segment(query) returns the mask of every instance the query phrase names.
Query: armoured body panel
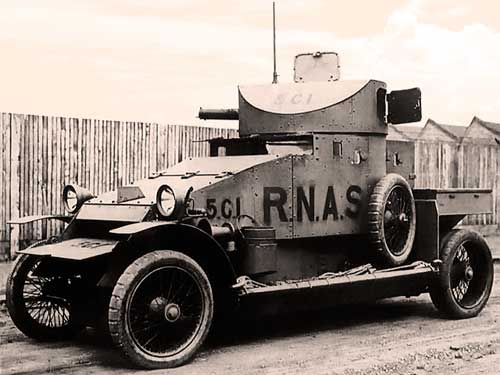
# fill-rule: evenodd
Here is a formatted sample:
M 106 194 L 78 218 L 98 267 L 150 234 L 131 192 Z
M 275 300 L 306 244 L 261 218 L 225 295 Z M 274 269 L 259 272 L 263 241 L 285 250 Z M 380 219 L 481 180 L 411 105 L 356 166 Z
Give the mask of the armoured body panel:
M 342 134 L 337 135 L 325 134 L 315 134 L 314 139 L 314 155 L 298 155 L 293 157 L 293 189 L 294 197 L 293 236 L 298 238 L 336 235 L 359 234 L 366 233 L 366 215 L 368 198 L 375 184 L 385 173 L 385 163 L 379 158 L 372 156 L 385 153 L 385 138 L 381 136 L 358 136 Z
M 228 221 L 234 222 L 238 216 L 245 214 L 254 217 L 259 223 L 276 228 L 276 239 L 301 238 L 336 235 L 359 234 L 366 232 L 365 221 L 368 197 L 374 185 L 385 173 L 385 161 L 371 156 L 383 154 L 385 150 L 385 138 L 381 136 L 363 136 L 318 134 L 313 137 L 313 153 L 298 155 L 291 154 L 253 166 L 232 176 L 228 179 L 207 186 L 192 194 L 196 205 L 206 208 L 209 219 L 219 226 Z
M 253 166 L 226 179 L 196 191 L 192 195 L 196 205 L 206 208 L 208 218 L 216 225 L 221 225 L 227 221 L 235 223 L 238 216 L 245 214 L 251 216 L 261 223 L 272 223 L 276 230 L 276 236 L 281 239 L 292 238 L 292 170 L 292 156 L 276 157 L 272 160 Z

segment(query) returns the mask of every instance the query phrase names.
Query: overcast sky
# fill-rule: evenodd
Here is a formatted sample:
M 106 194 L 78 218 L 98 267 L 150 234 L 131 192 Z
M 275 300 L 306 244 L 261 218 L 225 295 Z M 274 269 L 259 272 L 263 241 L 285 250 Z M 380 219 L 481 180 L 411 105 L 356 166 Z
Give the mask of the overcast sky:
M 268 83 L 272 80 L 272 1 L 116 0 L 0 0 L 0 111 L 184 124 L 204 123 L 196 119 L 198 107 L 237 107 L 237 84 Z M 341 58 L 342 79 L 373 78 L 387 82 L 389 90 L 418 86 L 422 88 L 424 118 L 431 117 L 439 122 L 467 125 L 475 114 L 486 120 L 500 122 L 500 7 L 494 0 L 379 0 L 375 1 L 335 0 L 276 1 L 277 26 L 278 72 L 282 82 L 292 80 L 293 57 L 300 52 L 337 51 Z

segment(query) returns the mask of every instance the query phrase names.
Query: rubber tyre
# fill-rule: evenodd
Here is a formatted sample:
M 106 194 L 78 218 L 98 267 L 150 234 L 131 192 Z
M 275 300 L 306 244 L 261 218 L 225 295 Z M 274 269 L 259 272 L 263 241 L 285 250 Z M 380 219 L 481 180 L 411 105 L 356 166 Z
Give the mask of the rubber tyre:
M 369 200 L 368 209 L 368 231 L 370 243 L 375 252 L 377 257 L 375 261 L 383 267 L 389 266 L 390 267 L 399 266 L 405 263 L 408 259 L 412 249 L 416 231 L 416 214 L 415 203 L 411 188 L 406 180 L 401 176 L 397 174 L 391 173 L 382 178 L 375 186 Z M 403 247 L 398 253 L 393 252 L 387 243 L 385 236 L 384 225 L 386 204 L 391 193 L 397 187 L 402 189 L 409 199 L 411 216 L 409 224 L 408 234 Z
M 149 253 L 137 259 L 125 270 L 115 285 L 110 302 L 108 318 L 110 332 L 113 341 L 134 364 L 142 368 L 154 369 L 159 368 L 168 368 L 180 366 L 191 360 L 204 341 L 211 327 L 214 309 L 214 298 L 210 282 L 204 270 L 191 258 L 175 251 L 162 250 Z M 145 352 L 134 340 L 127 323 L 128 311 L 127 307 L 133 297 L 134 289 L 153 272 L 167 266 L 179 268 L 188 273 L 198 284 L 203 302 L 203 311 L 200 325 L 195 336 L 186 347 L 180 352 L 168 357 L 155 356 Z
M 39 257 L 23 254 L 18 257 L 14 264 L 11 272 L 8 277 L 6 287 L 6 303 L 9 314 L 16 327 L 28 337 L 41 341 L 50 341 L 65 340 L 74 337 L 83 327 L 77 321 L 71 313 L 67 324 L 61 327 L 51 327 L 38 323 L 27 311 L 23 294 L 25 281 L 29 273 L 40 259 Z M 44 242 L 40 242 L 35 245 L 39 245 Z
M 439 276 L 435 283 L 430 290 L 430 297 L 435 307 L 446 317 L 452 319 L 464 319 L 476 316 L 483 310 L 490 296 L 494 277 L 494 269 L 491 251 L 488 245 L 482 236 L 477 232 L 470 230 L 462 230 L 454 229 L 442 238 L 440 246 L 440 257 L 443 263 L 441 267 Z M 477 259 L 477 264 L 481 266 L 482 272 L 474 277 L 480 277 L 476 287 L 470 292 L 478 295 L 471 294 L 472 303 L 468 306 L 464 306 L 457 302 L 453 294 L 451 286 L 451 278 L 452 266 L 460 246 L 466 244 L 466 249 L 471 255 Z

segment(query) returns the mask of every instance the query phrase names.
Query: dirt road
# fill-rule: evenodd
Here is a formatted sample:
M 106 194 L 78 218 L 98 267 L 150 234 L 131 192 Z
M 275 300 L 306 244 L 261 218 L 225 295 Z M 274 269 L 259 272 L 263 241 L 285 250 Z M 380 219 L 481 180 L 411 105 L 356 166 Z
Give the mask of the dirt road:
M 427 295 L 409 299 L 399 298 L 368 305 L 357 306 L 298 316 L 288 316 L 244 324 L 234 324 L 212 336 L 203 350 L 191 364 L 167 372 L 174 374 L 341 374 L 347 375 L 378 374 L 500 374 L 500 264 L 495 266 L 496 280 L 489 304 L 479 317 L 470 320 L 460 321 L 443 320 L 438 316 Z M 92 331 L 83 332 L 76 340 L 67 343 L 40 344 L 28 339 L 15 329 L 7 315 L 4 306 L 0 306 L 0 374 L 37 374 L 49 372 L 59 374 L 145 374 L 166 373 L 162 371 L 145 372 L 131 369 L 113 348 Z

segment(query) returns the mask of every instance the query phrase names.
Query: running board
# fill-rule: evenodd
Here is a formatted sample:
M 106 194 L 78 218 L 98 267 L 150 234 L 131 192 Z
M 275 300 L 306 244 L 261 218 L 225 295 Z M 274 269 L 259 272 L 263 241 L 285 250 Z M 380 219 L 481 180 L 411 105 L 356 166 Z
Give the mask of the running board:
M 233 286 L 241 298 L 252 297 L 305 295 L 309 294 L 324 295 L 330 297 L 339 303 L 351 303 L 398 296 L 406 296 L 417 295 L 425 291 L 439 270 L 438 263 L 416 262 L 412 264 L 391 269 L 379 270 L 367 269 L 366 273 L 351 275 L 344 273 L 339 276 L 334 274 L 330 277 L 320 277 L 304 280 L 278 282 L 273 285 L 255 282 L 245 276 L 238 279 L 238 283 Z

